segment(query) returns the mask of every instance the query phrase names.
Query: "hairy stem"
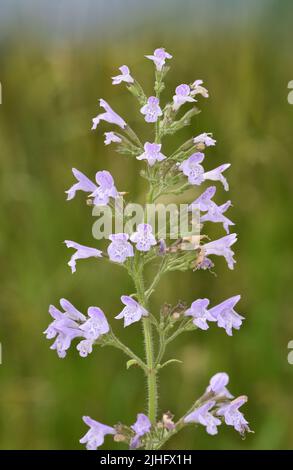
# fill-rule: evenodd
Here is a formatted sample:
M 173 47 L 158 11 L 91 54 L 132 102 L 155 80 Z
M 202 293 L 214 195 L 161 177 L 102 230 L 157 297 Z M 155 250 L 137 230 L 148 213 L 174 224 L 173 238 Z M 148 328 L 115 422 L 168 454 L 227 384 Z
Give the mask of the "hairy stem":
M 157 392 L 157 388 L 156 371 L 154 357 L 153 345 L 152 330 L 152 325 L 149 316 L 142 319 L 143 325 L 143 329 L 145 345 L 145 351 L 147 371 L 146 371 L 148 391 L 148 414 L 150 421 L 154 424 L 156 420 L 157 410 L 157 403 L 158 399 Z M 143 268 L 143 262 L 140 257 L 137 260 L 134 278 L 138 299 L 141 305 L 147 308 L 147 299 L 145 295 L 144 281 L 142 272 Z

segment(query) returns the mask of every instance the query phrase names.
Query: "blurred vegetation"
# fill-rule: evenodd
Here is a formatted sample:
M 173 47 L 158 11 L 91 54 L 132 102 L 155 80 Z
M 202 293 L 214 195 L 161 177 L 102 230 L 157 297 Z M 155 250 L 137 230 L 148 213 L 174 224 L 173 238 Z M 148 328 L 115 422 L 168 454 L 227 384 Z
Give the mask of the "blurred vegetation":
M 162 44 L 174 55 L 167 79 L 167 89 L 162 98 L 168 100 L 177 84 L 202 78 L 210 91 L 210 100 L 200 100 L 201 114 L 193 118 L 192 128 L 185 129 L 167 141 L 164 154 L 179 146 L 186 138 L 204 131 L 212 131 L 219 142 L 216 147 L 207 151 L 206 164 L 211 168 L 223 162 L 233 162 L 228 175 L 233 206 L 228 215 L 235 221 L 239 240 L 236 249 L 237 266 L 230 272 L 222 259 L 216 262 L 216 276 L 206 272 L 174 274 L 165 277 L 153 298 L 154 313 L 163 302 L 176 302 L 179 298 L 190 302 L 199 297 L 207 297 L 215 304 L 230 296 L 242 293 L 238 311 L 247 317 L 242 329 L 231 338 L 218 328 L 187 334 L 175 342 L 169 356 L 183 360 L 183 366 L 172 365 L 162 371 L 160 389 L 161 411 L 169 410 L 180 416 L 205 387 L 211 375 L 218 371 L 227 371 L 231 378 L 230 388 L 236 394 L 246 394 L 250 397 L 244 411 L 255 432 L 244 441 L 230 428 L 222 426 L 217 437 L 207 436 L 203 428 L 185 430 L 168 443 L 169 448 L 192 449 L 269 449 L 292 448 L 293 439 L 292 396 L 292 368 L 287 361 L 287 344 L 293 337 L 292 304 L 292 189 L 293 107 L 287 103 L 287 84 L 292 78 L 292 43 L 290 31 L 272 17 L 265 17 L 257 27 L 237 32 L 238 28 L 182 32 L 161 34 L 146 28 L 135 39 L 130 35 L 102 44 L 92 38 L 78 45 L 65 43 L 55 47 L 48 47 L 27 31 L 15 31 L 0 44 L 0 65 L 4 104 L 0 105 L 1 179 L 1 257 L 0 336 L 3 352 L 3 363 L 0 368 L 0 449 L 50 449 L 79 448 L 78 439 L 86 431 L 80 417 L 86 414 L 110 425 L 119 421 L 129 424 L 135 422 L 136 413 L 145 409 L 145 386 L 141 371 L 133 369 L 126 371 L 124 356 L 111 349 L 96 349 L 88 359 L 81 359 L 73 347 L 64 361 L 59 359 L 42 333 L 50 320 L 47 310 L 50 303 L 57 304 L 60 297 L 68 298 L 83 312 L 91 305 L 99 305 L 111 320 L 121 307 L 119 296 L 133 291 L 123 269 L 93 260 L 79 262 L 76 274 L 72 275 L 67 265 L 70 253 L 61 242 L 68 238 L 94 247 L 91 230 L 94 219 L 82 196 L 67 204 L 64 192 L 72 183 L 71 167 L 76 167 L 91 177 L 100 168 L 113 172 L 118 188 L 129 191 L 132 200 L 142 200 L 146 183 L 137 176 L 142 163 L 116 154 L 111 146 L 104 147 L 102 132 L 111 128 L 102 124 L 95 133 L 90 131 L 91 119 L 98 111 L 98 98 L 103 96 L 146 139 L 146 127 L 134 99 L 122 87 L 112 87 L 110 77 L 125 62 L 151 95 L 153 81 L 153 66 L 142 56 Z M 143 354 L 140 324 L 135 324 L 123 332 L 121 322 L 111 321 L 116 332 L 130 343 L 137 352 Z M 224 233 L 209 224 L 206 229 L 212 238 Z M 105 448 L 123 448 L 108 439 Z M 226 195 L 219 189 L 218 202 L 225 201 Z M 188 195 L 193 200 L 197 193 L 195 189 Z

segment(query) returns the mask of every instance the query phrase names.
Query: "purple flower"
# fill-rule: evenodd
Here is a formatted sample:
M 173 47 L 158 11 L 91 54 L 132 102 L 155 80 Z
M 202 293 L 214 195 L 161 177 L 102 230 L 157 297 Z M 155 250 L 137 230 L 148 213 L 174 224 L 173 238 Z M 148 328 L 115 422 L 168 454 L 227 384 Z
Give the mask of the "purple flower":
M 58 335 L 55 341 L 51 346 L 50 349 L 55 350 L 56 350 L 59 358 L 63 358 L 66 356 L 66 352 L 69 348 L 73 339 L 80 336 L 80 332 L 78 329 L 68 328 L 64 326 L 59 330 Z
M 108 145 L 113 142 L 114 143 L 121 143 L 122 141 L 122 139 L 113 132 L 112 131 L 110 132 L 106 132 L 104 133 L 105 137 L 105 139 L 104 141 L 105 145 Z
M 110 329 L 109 325 L 104 313 L 100 308 L 96 307 L 88 307 L 88 313 L 89 319 L 79 327 L 84 333 L 86 339 L 94 341 L 98 339 L 102 335 L 108 333 Z
M 132 430 L 135 432 L 135 436 L 131 439 L 130 444 L 130 449 L 134 449 L 139 447 L 141 443 L 141 437 L 148 433 L 150 431 L 151 427 L 151 423 L 149 419 L 145 414 L 141 413 L 137 414 L 137 419 L 134 425 L 131 426 Z
M 245 419 L 243 414 L 239 410 L 240 407 L 247 402 L 247 396 L 241 396 L 227 404 L 222 405 L 217 411 L 217 416 L 224 416 L 225 422 L 228 426 L 233 426 L 236 431 L 243 435 L 247 432 L 251 432 L 248 421 Z
M 203 80 L 199 80 L 201 79 L 194 81 L 192 85 L 191 86 L 191 96 L 196 96 L 194 95 L 201 94 L 204 98 L 208 98 L 209 97 L 209 93 L 207 89 L 206 88 L 202 86 L 203 82 Z
M 207 330 L 209 327 L 207 323 L 207 321 L 215 321 L 214 317 L 212 317 L 207 309 L 207 308 L 209 304 L 209 300 L 205 298 L 206 299 L 199 299 L 195 301 L 192 303 L 190 308 L 185 311 L 185 315 L 188 316 L 192 316 L 194 325 L 203 330 Z
M 92 353 L 93 343 L 93 341 L 91 340 L 86 339 L 79 342 L 76 348 L 79 352 L 79 355 L 82 357 L 86 357 L 90 354 Z
M 94 190 L 90 196 L 94 198 L 93 202 L 95 206 L 107 205 L 109 201 L 110 197 L 114 198 L 118 197 L 118 193 L 114 183 L 114 180 L 112 176 L 108 171 L 104 170 L 105 171 L 98 171 L 96 174 L 96 181 L 99 186 Z
M 133 233 L 130 237 L 131 241 L 136 244 L 136 250 L 145 252 L 150 250 L 152 246 L 156 245 L 157 243 L 155 238 L 153 234 L 152 233 L 152 226 L 149 224 L 139 224 L 137 227 L 137 231 Z
M 77 180 L 77 184 L 76 182 L 69 190 L 65 191 L 67 194 L 67 200 L 71 200 L 75 197 L 76 191 L 80 190 L 85 192 L 90 193 L 96 190 L 96 185 L 80 171 L 74 168 L 72 168 L 73 175 L 74 175 Z
M 82 357 L 85 357 L 92 352 L 93 342 L 100 337 L 99 336 L 109 332 L 109 325 L 103 312 L 97 307 L 90 307 L 88 310 L 88 318 L 80 312 L 66 299 L 61 299 L 60 304 L 64 311 L 64 313 L 52 305 L 49 308 L 49 314 L 53 317 L 53 321 L 45 331 L 47 339 L 57 338 L 51 348 L 52 349 L 56 349 L 59 357 L 64 359 L 67 349 L 70 347 L 72 339 L 79 337 L 84 339 L 77 345 L 77 349 Z
M 221 165 L 213 170 L 210 171 L 205 173 L 204 178 L 205 180 L 220 181 L 221 181 L 223 185 L 225 190 L 228 191 L 229 188 L 228 183 L 226 179 L 223 175 L 222 173 L 232 165 L 228 163 L 229 164 L 225 164 Z
M 147 160 L 148 164 L 152 167 L 154 165 L 156 161 L 161 161 L 165 159 L 166 157 L 160 152 L 161 148 L 161 144 L 153 143 L 146 142 L 144 145 L 144 149 L 145 151 L 141 155 L 136 157 L 139 160 Z
M 53 319 L 53 321 L 44 332 L 47 339 L 51 339 L 56 338 L 55 341 L 51 347 L 51 349 L 56 350 L 59 357 L 63 359 L 66 355 L 66 352 L 69 348 L 73 339 L 77 337 L 82 337 L 83 335 L 79 328 L 79 321 L 83 321 L 87 318 L 73 306 L 70 302 L 65 299 L 61 299 L 60 304 L 64 311 L 62 312 L 54 306 L 50 304 L 49 312 Z
M 216 142 L 216 140 L 212 138 L 212 133 L 202 133 L 194 138 L 193 140 L 194 144 L 203 144 L 207 147 L 211 146 L 215 146 Z
M 230 399 L 234 398 L 233 397 L 233 396 L 228 390 L 226 387 L 228 385 L 229 381 L 229 377 L 227 373 L 222 372 L 215 374 L 210 380 L 209 385 L 206 390 L 206 393 L 212 393 L 218 396 L 219 397 L 224 397 Z
M 103 120 L 111 124 L 115 124 L 124 129 L 126 126 L 126 122 L 116 113 L 113 110 L 105 100 L 101 99 L 99 100 L 100 106 L 104 108 L 105 112 L 98 115 L 91 121 L 93 121 L 92 130 L 95 130 L 102 119 Z
M 119 263 L 123 263 L 129 257 L 133 257 L 134 255 L 133 249 L 132 245 L 128 241 L 130 235 L 123 233 L 119 233 L 117 234 L 112 234 L 108 237 L 111 241 L 111 244 L 109 245 L 107 250 L 109 257 L 111 261 Z
M 198 152 L 193 154 L 189 157 L 189 158 L 185 160 L 178 166 L 179 170 L 183 172 L 183 174 L 187 176 L 188 178 L 189 183 L 193 185 L 200 185 L 204 180 L 205 179 L 204 174 L 204 168 L 199 164 L 203 161 L 204 157 L 204 153 Z
M 223 215 L 223 214 L 231 205 L 231 201 L 227 201 L 226 203 L 220 206 L 218 206 L 214 202 L 210 202 L 207 213 L 204 215 L 200 217 L 200 221 L 204 223 L 204 222 L 208 221 L 216 223 L 218 222 L 223 224 L 223 226 L 227 234 L 229 234 L 229 227 L 235 225 L 230 219 Z
M 189 423 L 193 422 L 195 423 L 199 423 L 205 426 L 208 434 L 212 435 L 216 435 L 218 431 L 217 428 L 221 423 L 221 421 L 213 415 L 210 411 L 214 406 L 216 402 L 214 401 L 209 401 L 192 412 L 185 417 L 184 420 L 185 423 Z
M 242 296 L 238 295 L 228 299 L 216 306 L 210 309 L 210 313 L 214 319 L 219 327 L 224 328 L 229 336 L 232 336 L 232 328 L 239 330 L 245 317 L 243 317 L 235 312 L 234 308 L 236 304 L 237 304 L 241 297 Z
M 83 416 L 83 420 L 86 425 L 90 427 L 89 431 L 81 438 L 79 442 L 86 445 L 87 450 L 95 450 L 103 444 L 105 435 L 112 434 L 113 436 L 116 432 L 114 428 L 100 423 L 94 420 L 88 416 Z
M 71 187 L 66 193 L 68 194 L 67 200 L 71 200 L 75 197 L 76 191 L 81 190 L 90 193 L 89 195 L 94 198 L 94 205 L 105 205 L 109 202 L 109 198 L 111 197 L 115 198 L 119 196 L 116 188 L 114 182 L 112 175 L 106 170 L 102 171 L 98 171 L 95 176 L 97 184 L 95 184 L 88 179 L 84 174 L 77 170 L 73 168 L 72 171 L 78 182 Z
M 159 99 L 154 96 L 152 96 L 148 98 L 147 102 L 148 103 L 141 107 L 140 111 L 144 116 L 145 114 L 145 121 L 149 123 L 152 123 L 157 121 L 159 116 L 162 116 L 162 111 L 159 105 Z
M 121 71 L 121 74 L 114 77 L 112 77 L 112 84 L 115 85 L 122 83 L 120 82 L 134 83 L 134 80 L 130 74 L 130 71 L 128 67 L 129 66 L 123 65 L 118 69 Z
M 205 172 L 203 166 L 199 164 L 204 160 L 204 153 L 198 152 L 193 154 L 187 159 L 178 165 L 178 169 L 184 173 L 188 178 L 189 183 L 192 185 L 201 185 L 203 181 L 208 180 L 221 181 L 226 191 L 229 189 L 227 181 L 222 174 L 226 169 L 230 167 L 230 164 L 224 164 L 208 172 Z
M 164 48 L 158 48 L 154 51 L 153 55 L 146 55 L 145 57 L 153 61 L 158 71 L 161 71 L 163 67 L 165 64 L 165 60 L 167 59 L 171 59 L 172 57 L 172 55 L 167 52 L 166 52 Z
M 237 240 L 237 234 L 233 233 L 234 234 L 227 235 L 217 240 L 210 242 L 206 244 L 202 245 L 202 248 L 206 258 L 210 255 L 224 256 L 227 262 L 229 269 L 233 269 L 235 261 L 233 257 L 234 253 L 230 248 Z
M 175 94 L 173 97 L 173 108 L 176 112 L 184 103 L 189 102 L 196 102 L 196 100 L 191 96 L 191 92 L 190 87 L 186 84 L 182 84 L 178 86 L 177 86 L 175 90 Z
M 64 243 L 66 244 L 67 248 L 73 248 L 77 250 L 71 258 L 68 264 L 71 268 L 73 274 L 76 270 L 76 260 L 81 259 L 85 259 L 91 257 L 102 257 L 102 251 L 101 251 L 97 249 L 81 245 L 73 241 L 69 240 L 65 240 Z
M 214 196 L 216 192 L 216 187 L 214 186 L 210 186 L 194 201 L 190 204 L 189 209 L 197 208 L 201 211 L 208 211 L 212 202 L 211 200 Z
M 125 305 L 124 309 L 114 318 L 119 319 L 125 318 L 124 319 L 124 327 L 126 327 L 135 322 L 139 321 L 142 317 L 143 316 L 147 316 L 148 314 L 147 310 L 131 297 L 123 295 L 121 298 L 122 303 Z
M 86 318 L 84 314 L 83 314 L 67 300 L 63 298 L 61 299 L 60 300 L 60 304 L 64 311 L 64 315 L 72 320 L 82 322 L 86 320 Z

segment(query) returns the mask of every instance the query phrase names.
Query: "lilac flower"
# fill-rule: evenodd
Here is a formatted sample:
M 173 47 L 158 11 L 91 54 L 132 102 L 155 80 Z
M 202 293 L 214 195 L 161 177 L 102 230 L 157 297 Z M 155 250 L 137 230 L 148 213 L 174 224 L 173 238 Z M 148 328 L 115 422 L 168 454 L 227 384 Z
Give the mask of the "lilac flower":
M 137 419 L 134 425 L 131 426 L 132 430 L 135 432 L 135 436 L 131 439 L 130 444 L 130 449 L 134 449 L 139 447 L 141 443 L 141 437 L 148 433 L 150 431 L 151 427 L 151 423 L 149 419 L 145 414 L 141 413 L 137 414 Z
M 225 422 L 228 426 L 233 426 L 235 430 L 239 432 L 243 436 L 247 432 L 251 432 L 248 421 L 245 419 L 243 414 L 239 410 L 240 407 L 247 402 L 247 396 L 241 396 L 227 404 L 222 405 L 217 411 L 217 416 L 224 416 Z
M 74 175 L 78 182 L 73 185 L 69 190 L 65 191 L 67 194 L 67 200 L 71 200 L 75 197 L 76 191 L 80 190 L 85 192 L 90 193 L 96 190 L 96 185 L 80 171 L 74 168 L 72 168 L 73 175 Z
M 56 349 L 59 357 L 64 358 L 67 350 L 70 346 L 72 339 L 79 337 L 84 339 L 77 345 L 77 349 L 82 357 L 85 357 L 92 352 L 93 342 L 100 337 L 99 336 L 109 332 L 109 325 L 102 310 L 96 307 L 90 307 L 88 310 L 88 318 L 80 312 L 66 299 L 61 299 L 60 304 L 64 311 L 62 312 L 52 305 L 49 308 L 49 312 L 54 319 L 45 332 L 47 339 L 57 338 L 51 348 L 52 349 Z
M 186 84 L 182 84 L 178 86 L 177 86 L 175 90 L 175 94 L 173 97 L 173 108 L 176 112 L 184 103 L 189 102 L 196 102 L 196 101 L 191 95 L 191 91 L 190 87 Z
M 178 165 L 179 170 L 183 172 L 188 178 L 189 183 L 193 185 L 199 185 L 206 180 L 221 181 L 226 191 L 229 189 L 227 181 L 222 174 L 226 169 L 230 167 L 230 164 L 224 164 L 208 172 L 205 172 L 203 166 L 199 164 L 204 160 L 204 153 L 198 152 L 193 154 L 187 159 Z
M 102 251 L 101 251 L 97 249 L 81 245 L 73 241 L 69 240 L 65 240 L 64 243 L 66 244 L 67 248 L 73 248 L 77 250 L 71 258 L 68 264 L 71 268 L 72 273 L 76 272 L 76 260 L 81 259 L 85 259 L 91 257 L 102 257 Z
M 233 396 L 226 387 L 228 385 L 229 381 L 229 377 L 227 373 L 222 372 L 215 374 L 210 380 L 209 385 L 206 390 L 206 393 L 212 393 L 218 396 L 219 397 L 224 397 L 230 399 L 234 398 L 233 397 Z
M 205 270 L 209 270 L 213 268 L 214 267 L 214 263 L 211 260 L 206 257 L 204 257 L 202 261 L 195 267 L 195 270 L 200 269 Z
M 126 327 L 135 322 L 139 321 L 143 316 L 147 316 L 148 314 L 147 310 L 131 297 L 123 295 L 121 298 L 122 303 L 125 305 L 124 309 L 114 318 L 119 319 L 120 319 L 124 318 L 124 327 Z
M 90 193 L 89 195 L 94 198 L 94 205 L 106 205 L 109 201 L 110 197 L 116 198 L 118 195 L 117 189 L 116 189 L 112 175 L 106 170 L 97 172 L 95 177 L 97 184 L 95 184 L 88 179 L 84 174 L 77 170 L 73 168 L 72 170 L 74 175 L 79 182 L 75 184 L 66 192 L 68 195 L 67 200 L 71 200 L 75 197 L 76 191 L 81 190 Z
M 136 157 L 139 160 L 147 160 L 149 166 L 153 166 L 154 165 L 156 161 L 161 161 L 165 159 L 166 158 L 160 151 L 162 146 L 161 144 L 146 142 L 144 145 L 144 149 L 145 151 L 141 155 Z
M 86 339 L 93 341 L 98 339 L 102 335 L 108 333 L 110 329 L 109 325 L 104 313 L 100 308 L 96 307 L 88 307 L 88 313 L 89 319 L 79 327 L 84 333 Z
M 148 98 L 147 102 L 148 103 L 141 107 L 140 111 L 144 116 L 145 114 L 145 121 L 149 123 L 152 123 L 157 121 L 159 116 L 162 116 L 162 111 L 159 105 L 159 100 L 156 96 L 152 96 Z
M 225 164 L 221 165 L 213 170 L 210 171 L 205 173 L 204 178 L 206 180 L 221 181 L 223 185 L 225 190 L 228 191 L 229 187 L 228 183 L 226 179 L 223 175 L 222 173 L 232 165 L 229 163 L 227 164 Z
M 209 327 L 207 323 L 207 321 L 215 321 L 214 317 L 212 317 L 207 309 L 207 308 L 209 304 L 209 300 L 205 298 L 206 299 L 199 299 L 195 301 L 192 303 L 190 308 L 185 311 L 185 316 L 192 316 L 194 325 L 203 330 L 207 330 Z
M 69 348 L 73 339 L 80 336 L 80 332 L 79 329 L 68 328 L 63 326 L 59 331 L 55 341 L 51 346 L 50 349 L 55 350 L 56 350 L 59 358 L 63 358 L 66 356 L 66 352 Z
M 79 342 L 76 348 L 79 352 L 79 354 L 81 357 L 85 357 L 89 356 L 87 355 L 92 353 L 93 343 L 93 341 L 91 340 L 86 339 Z
M 205 426 L 208 434 L 212 435 L 216 435 L 218 431 L 217 428 L 221 423 L 221 421 L 213 415 L 210 411 L 214 406 L 216 402 L 214 401 L 209 401 L 198 408 L 194 411 L 187 415 L 184 419 L 184 423 L 189 423 L 193 422 L 195 423 L 199 423 Z
M 239 330 L 242 324 L 243 317 L 237 313 L 234 309 L 235 305 L 237 304 L 241 297 L 239 294 L 226 300 L 220 304 L 210 309 L 210 313 L 214 319 L 219 327 L 224 328 L 229 336 L 232 336 L 232 328 Z
M 67 300 L 63 298 L 61 299 L 60 300 L 60 304 L 64 311 L 64 314 L 69 318 L 73 320 L 82 322 L 86 320 L 86 318 L 84 314 L 83 314 Z
M 88 416 L 83 416 L 83 420 L 86 425 L 90 427 L 89 431 L 81 438 L 79 442 L 86 445 L 87 450 L 95 450 L 103 444 L 105 435 L 112 434 L 113 436 L 116 432 L 114 428 L 100 423 L 94 420 Z
M 58 333 L 63 326 L 75 329 L 79 325 L 66 314 L 58 309 L 53 305 L 49 305 L 49 312 L 53 319 L 53 321 L 44 332 L 44 335 L 45 333 L 47 339 L 53 339 Z
M 123 65 L 118 69 L 121 71 L 121 74 L 114 77 L 112 77 L 112 84 L 115 85 L 119 84 L 122 82 L 130 83 L 134 83 L 134 80 L 130 74 L 130 71 L 128 67 L 129 66 Z
M 211 146 L 215 146 L 216 142 L 216 140 L 212 138 L 212 133 L 202 133 L 194 138 L 193 140 L 194 144 L 205 144 L 203 145 L 207 147 Z
M 179 170 L 183 172 L 184 175 L 188 176 L 188 180 L 190 184 L 195 185 L 200 185 L 204 180 L 205 179 L 204 174 L 204 168 L 199 164 L 203 161 L 204 157 L 204 153 L 198 152 L 193 154 L 189 157 L 189 158 L 185 160 L 178 166 Z
M 104 108 L 105 112 L 98 115 L 91 121 L 93 121 L 92 130 L 95 130 L 102 119 L 103 120 L 111 124 L 115 124 L 124 129 L 127 125 L 125 121 L 116 113 L 113 110 L 105 100 L 101 99 L 99 100 L 100 106 Z
M 233 234 L 228 235 L 216 240 L 203 245 L 201 245 L 206 258 L 210 255 L 224 256 L 227 262 L 229 269 L 233 269 L 235 261 L 233 257 L 234 253 L 230 248 L 237 240 L 237 234 L 233 233 Z
M 164 48 L 158 48 L 154 51 L 153 55 L 146 55 L 145 57 L 153 61 L 156 67 L 157 71 L 161 71 L 163 67 L 165 64 L 165 60 L 167 59 L 171 59 L 172 57 L 172 55 L 167 52 L 166 52 Z
M 94 198 L 93 202 L 95 206 L 108 205 L 110 197 L 114 198 L 118 197 L 118 192 L 115 186 L 113 177 L 108 171 L 104 170 L 105 171 L 98 171 L 96 174 L 96 181 L 99 186 L 94 190 L 90 196 Z
M 231 205 L 231 201 L 227 201 L 226 203 L 220 206 L 218 206 L 214 202 L 210 202 L 207 213 L 204 215 L 200 217 L 200 221 L 204 223 L 204 222 L 209 221 L 216 223 L 218 222 L 222 223 L 225 230 L 228 235 L 229 233 L 229 227 L 235 225 L 230 219 L 223 215 L 223 214 Z
M 84 335 L 80 330 L 78 321 L 83 321 L 87 318 L 73 306 L 70 302 L 65 299 L 61 299 L 60 304 L 64 311 L 62 312 L 54 306 L 50 304 L 49 312 L 53 319 L 53 321 L 44 332 L 47 339 L 51 339 L 56 338 L 55 341 L 51 347 L 51 349 L 56 350 L 59 357 L 63 359 L 66 355 L 66 352 L 69 348 L 72 340 L 77 337 L 81 337 Z
M 122 139 L 113 132 L 112 131 L 110 132 L 106 132 L 104 133 L 105 137 L 105 139 L 104 141 L 105 145 L 108 145 L 113 142 L 114 143 L 121 143 L 122 141 Z
M 150 250 L 152 246 L 156 245 L 157 243 L 155 238 L 153 234 L 152 233 L 152 226 L 149 224 L 139 224 L 137 227 L 137 231 L 133 233 L 130 237 L 131 241 L 136 244 L 136 250 L 145 252 Z
M 216 187 L 214 186 L 210 186 L 194 201 L 190 204 L 189 209 L 190 210 L 194 208 L 198 208 L 201 211 L 208 211 L 212 202 L 211 200 L 214 196 L 216 192 Z
M 201 94 L 204 98 L 208 98 L 209 97 L 209 93 L 207 89 L 206 88 L 202 86 L 203 82 L 203 80 L 199 80 L 201 79 L 194 81 L 192 85 L 191 86 L 191 96 L 196 96 L 194 95 Z
M 111 241 L 111 244 L 109 245 L 107 250 L 109 257 L 111 261 L 119 263 L 123 263 L 129 257 L 133 257 L 134 255 L 133 249 L 132 245 L 128 241 L 130 235 L 123 233 L 119 233 L 117 234 L 112 234 L 108 237 Z

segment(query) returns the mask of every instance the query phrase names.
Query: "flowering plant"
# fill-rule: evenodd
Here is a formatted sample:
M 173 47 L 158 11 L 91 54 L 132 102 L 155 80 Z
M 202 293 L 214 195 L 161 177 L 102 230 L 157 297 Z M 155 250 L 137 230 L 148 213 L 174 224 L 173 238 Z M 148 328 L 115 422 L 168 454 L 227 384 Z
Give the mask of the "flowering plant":
M 96 449 L 103 444 L 106 435 L 113 435 L 115 440 L 127 443 L 130 448 L 159 449 L 176 433 L 188 424 L 203 425 L 210 435 L 215 435 L 223 422 L 233 427 L 242 435 L 250 431 L 248 423 L 239 409 L 247 400 L 246 396 L 234 398 L 227 388 L 229 377 L 224 371 L 213 375 L 206 389 L 185 414 L 176 421 L 168 410 L 158 417 L 158 381 L 160 370 L 178 360 L 172 359 L 164 362 L 166 349 L 175 338 L 184 332 L 198 329 L 207 330 L 212 322 L 232 336 L 233 330 L 241 327 L 243 319 L 234 309 L 241 296 L 236 295 L 210 308 L 208 299 L 195 299 L 189 307 L 181 302 L 174 306 L 164 304 L 158 316 L 151 311 L 150 299 L 162 276 L 168 272 L 204 269 L 210 270 L 214 265 L 211 256 L 224 256 L 230 269 L 235 265 L 234 254 L 231 247 L 237 240 L 236 233 L 230 234 L 230 227 L 233 223 L 225 214 L 232 202 L 228 201 L 219 206 L 213 201 L 217 186 L 210 186 L 188 206 L 190 213 L 196 208 L 200 214 L 200 228 L 206 222 L 222 223 L 226 234 L 221 239 L 206 242 L 207 235 L 179 237 L 173 242 L 168 235 L 163 239 L 144 218 L 130 234 L 126 231 L 109 234 L 107 252 L 68 240 L 64 241 L 67 247 L 75 250 L 68 264 L 74 274 L 77 260 L 92 257 L 105 259 L 126 269 L 134 284 L 135 294 L 120 296 L 124 307 L 114 318 L 124 322 L 124 327 L 128 327 L 135 322 L 142 322 L 146 358 L 141 358 L 136 354 L 115 335 L 104 312 L 98 307 L 90 306 L 86 314 L 82 313 L 66 299 L 60 299 L 61 310 L 52 305 L 48 309 L 53 320 L 45 332 L 47 339 L 55 339 L 51 349 L 55 349 L 60 358 L 64 358 L 73 340 L 79 338 L 77 349 L 81 357 L 86 357 L 98 345 L 109 345 L 119 349 L 128 356 L 127 369 L 134 365 L 142 369 L 147 381 L 147 414 L 139 412 L 134 424 L 109 426 L 100 423 L 87 416 L 82 418 L 89 429 L 80 442 L 86 444 L 87 449 Z M 190 139 L 167 157 L 162 148 L 162 139 L 189 124 L 192 117 L 199 112 L 195 104 L 199 95 L 206 99 L 209 95 L 201 80 L 177 86 L 172 101 L 162 106 L 160 99 L 164 86 L 164 78 L 169 68 L 165 62 L 173 57 L 161 47 L 145 57 L 154 62 L 155 70 L 154 96 L 147 97 L 139 83 L 132 76 L 129 68 L 125 64 L 119 68 L 121 73 L 112 78 L 113 85 L 125 83 L 127 88 L 139 102 L 140 111 L 146 123 L 154 128 L 152 142 L 142 143 L 131 127 L 102 98 L 99 105 L 105 110 L 93 119 L 93 130 L 102 121 L 119 126 L 119 132 L 105 132 L 105 145 L 116 144 L 118 152 L 134 157 L 145 165 L 140 175 L 148 181 L 149 187 L 146 203 L 153 204 L 163 195 L 178 195 L 193 186 L 200 186 L 206 181 L 220 181 L 228 191 L 228 182 L 223 174 L 230 164 L 226 163 L 207 172 L 202 165 L 205 156 L 204 151 L 217 143 L 210 133 L 203 133 Z M 72 169 L 76 182 L 67 192 L 67 200 L 73 199 L 78 191 L 87 193 L 88 201 L 95 206 L 112 206 L 118 198 L 124 198 L 125 194 L 118 191 L 113 176 L 107 171 L 97 171 L 94 182 L 77 169 Z M 156 265 L 157 271 L 149 285 L 145 285 L 145 267 L 151 263 Z M 193 106 L 179 118 L 177 113 L 187 104 Z M 186 242 L 191 242 L 191 248 L 186 249 Z

